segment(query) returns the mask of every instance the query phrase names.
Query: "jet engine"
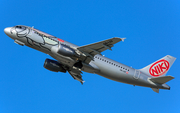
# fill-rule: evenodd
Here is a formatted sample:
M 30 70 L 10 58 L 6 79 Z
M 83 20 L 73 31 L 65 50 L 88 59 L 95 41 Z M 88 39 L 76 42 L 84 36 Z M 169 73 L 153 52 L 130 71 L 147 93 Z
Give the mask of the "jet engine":
M 46 68 L 48 70 L 55 72 L 61 72 L 66 73 L 66 70 L 61 66 L 63 65 L 58 62 L 54 60 L 48 59 L 46 59 L 44 63 L 44 68 Z
M 65 56 L 71 57 L 75 56 L 78 57 L 78 56 L 74 49 L 73 49 L 66 45 L 60 44 L 58 49 L 57 53 Z

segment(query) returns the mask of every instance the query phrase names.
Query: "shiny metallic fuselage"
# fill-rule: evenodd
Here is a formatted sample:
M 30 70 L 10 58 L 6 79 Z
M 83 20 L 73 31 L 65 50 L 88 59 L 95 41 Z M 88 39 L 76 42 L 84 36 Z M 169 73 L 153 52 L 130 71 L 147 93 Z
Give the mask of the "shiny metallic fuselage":
M 143 86 L 147 87 L 165 89 L 169 89 L 169 86 L 165 85 L 156 84 L 149 81 L 150 76 L 145 74 L 139 70 L 134 69 L 130 67 L 115 61 L 100 55 L 95 55 L 93 60 L 88 64 L 83 63 L 82 71 L 88 72 L 90 73 L 94 73 L 110 79 L 116 81 L 134 85 Z M 32 48 L 47 54 L 51 56 L 57 60 L 64 65 L 71 67 L 73 66 L 76 61 L 76 59 L 58 54 L 57 53 L 57 49 L 61 43 L 62 44 L 63 44 L 71 47 L 75 49 L 78 47 L 78 46 L 53 36 L 30 27 L 25 26 L 21 26 L 24 28 L 10 27 L 5 29 L 5 33 L 17 43 L 21 45 L 25 45 Z

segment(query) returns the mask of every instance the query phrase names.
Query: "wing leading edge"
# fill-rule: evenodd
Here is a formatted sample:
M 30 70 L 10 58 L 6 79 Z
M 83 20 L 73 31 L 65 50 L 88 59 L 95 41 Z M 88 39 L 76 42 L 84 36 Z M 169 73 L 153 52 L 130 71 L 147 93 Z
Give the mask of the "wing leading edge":
M 93 58 L 96 54 L 100 54 L 101 56 L 101 52 L 102 52 L 108 49 L 111 50 L 113 49 L 111 49 L 114 45 L 115 44 L 121 41 L 125 41 L 123 40 L 127 38 L 121 38 L 115 37 L 110 39 L 109 39 L 95 43 L 90 44 L 76 48 L 83 53 L 88 57 L 85 62 L 88 63 L 92 60 L 93 60 Z

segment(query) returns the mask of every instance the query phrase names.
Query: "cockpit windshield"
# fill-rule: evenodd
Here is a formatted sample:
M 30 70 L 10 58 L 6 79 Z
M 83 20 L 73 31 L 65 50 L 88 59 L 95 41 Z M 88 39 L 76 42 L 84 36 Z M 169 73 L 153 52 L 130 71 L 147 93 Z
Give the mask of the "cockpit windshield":
M 13 29 L 14 29 L 18 32 L 21 32 L 27 29 L 26 28 L 25 26 L 17 25 L 19 26 L 14 26 Z M 11 28 L 11 30 L 12 30 L 12 29 Z
M 26 29 L 26 27 L 22 26 L 15 26 L 15 28 L 24 29 Z

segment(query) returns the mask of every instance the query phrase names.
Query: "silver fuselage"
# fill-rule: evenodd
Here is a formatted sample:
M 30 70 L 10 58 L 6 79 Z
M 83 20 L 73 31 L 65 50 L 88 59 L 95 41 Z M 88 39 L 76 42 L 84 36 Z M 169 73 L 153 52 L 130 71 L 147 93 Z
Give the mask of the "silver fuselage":
M 164 89 L 168 89 L 170 88 L 168 85 L 164 84 L 159 84 L 151 82 L 149 79 L 153 77 L 150 76 L 145 74 L 139 70 L 133 68 L 125 65 L 121 63 L 115 61 L 103 56 L 99 55 L 95 55 L 93 60 L 91 60 L 89 64 L 83 63 L 82 71 L 84 71 L 90 73 L 94 73 L 102 76 L 109 79 L 116 81 L 134 85 L 149 87 L 154 88 Z M 20 45 L 25 45 L 49 55 L 60 62 L 62 64 L 69 67 L 72 67 L 76 61 L 76 60 L 70 57 L 65 56 L 58 54 L 56 54 L 56 48 L 61 44 L 63 44 L 71 47 L 75 49 L 80 46 L 78 46 L 73 44 L 43 32 L 33 28 L 25 26 L 21 26 L 24 28 L 9 27 L 4 30 L 7 35 L 14 40 L 16 41 L 14 42 Z

